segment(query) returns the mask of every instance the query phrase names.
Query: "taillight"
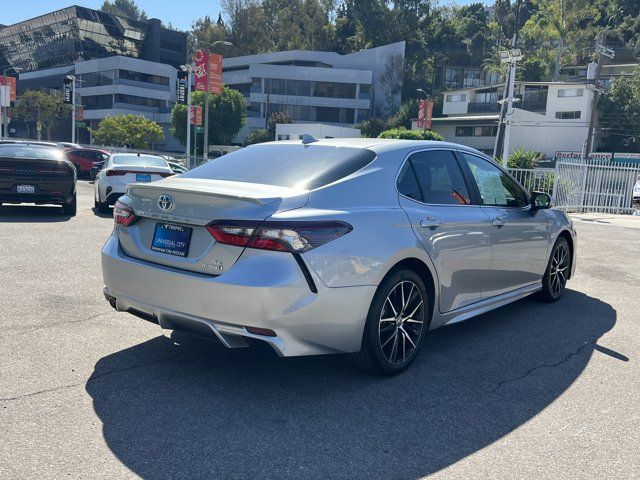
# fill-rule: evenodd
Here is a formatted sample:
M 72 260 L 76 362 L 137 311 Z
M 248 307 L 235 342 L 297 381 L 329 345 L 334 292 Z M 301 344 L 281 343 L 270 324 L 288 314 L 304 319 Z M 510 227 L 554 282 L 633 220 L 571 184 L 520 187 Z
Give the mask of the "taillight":
M 259 223 L 240 221 L 217 221 L 208 225 L 207 229 L 219 243 L 250 248 L 298 253 L 305 252 L 324 244 L 348 233 L 352 230 L 352 226 L 346 222 L 336 221 L 294 221 L 290 222 L 270 221 Z
M 116 225 L 125 226 L 125 227 L 129 226 L 134 223 L 140 218 L 135 215 L 134 210 L 130 207 L 118 201 L 117 200 L 114 206 L 113 214 L 114 220 Z

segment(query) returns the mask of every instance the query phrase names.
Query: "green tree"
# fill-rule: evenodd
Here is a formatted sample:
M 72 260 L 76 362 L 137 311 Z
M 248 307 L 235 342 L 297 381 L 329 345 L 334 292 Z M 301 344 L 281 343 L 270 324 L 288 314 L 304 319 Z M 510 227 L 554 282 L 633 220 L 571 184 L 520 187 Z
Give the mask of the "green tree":
M 361 131 L 361 135 L 366 138 L 376 138 L 384 131 L 389 129 L 390 127 L 387 119 L 379 118 L 380 117 L 375 117 L 368 120 L 362 122 L 359 126 Z
M 410 99 L 401 104 L 401 105 L 397 112 L 388 120 L 388 128 L 399 128 L 403 127 L 407 129 L 410 129 L 412 125 L 412 120 L 418 116 L 418 99 Z
M 197 20 L 193 23 L 191 32 L 189 32 L 188 43 L 189 58 L 193 58 L 197 49 L 206 49 L 208 46 L 217 41 L 228 41 L 229 33 L 220 14 L 217 21 L 213 22 L 209 16 Z
M 164 134 L 161 126 L 157 123 L 152 121 L 141 115 L 127 114 L 129 115 L 120 115 L 108 116 L 101 121 L 97 129 L 89 129 L 96 143 L 100 145 L 122 147 L 127 147 L 135 149 L 148 149 L 152 144 L 161 142 L 164 138 Z
M 294 123 L 291 115 L 287 112 L 282 112 L 280 111 L 271 113 L 267 121 L 267 130 L 272 141 L 275 139 L 276 125 L 279 124 L 289 124 Z
M 228 145 L 245 124 L 246 120 L 246 99 L 239 91 L 224 87 L 221 94 L 210 94 L 209 99 L 209 144 Z M 171 117 L 171 131 L 175 138 L 183 144 L 186 144 L 186 124 L 187 106 L 182 104 L 175 104 L 172 110 Z M 197 106 L 202 106 L 204 112 L 204 102 L 205 96 L 204 92 L 196 91 L 192 93 L 192 105 Z M 194 141 L 194 129 L 191 128 L 192 142 Z
M 104 0 L 100 11 L 137 20 L 147 20 L 147 15 L 145 11 L 139 8 L 134 0 Z
M 63 99 L 59 92 L 49 92 L 42 90 L 26 90 L 18 95 L 15 111 L 16 117 L 30 126 L 30 132 L 36 132 L 36 122 L 40 121 L 46 133 L 47 140 L 51 140 L 51 133 L 54 127 L 62 120 L 71 116 L 71 106 L 63 103 Z
M 615 79 L 606 95 L 601 98 L 600 107 L 600 125 L 603 138 L 599 148 L 612 151 L 640 152 L 640 67 L 637 67 L 632 76 L 622 76 Z
M 250 145 L 258 143 L 262 143 L 272 141 L 274 140 L 274 138 L 267 129 L 255 129 L 250 132 L 245 141 L 245 145 Z
M 257 0 L 222 0 L 221 4 L 226 20 L 226 27 L 229 33 L 228 40 L 234 44 L 229 55 L 235 56 L 246 55 L 267 52 L 274 49 L 274 43 L 270 32 L 267 27 L 267 15 L 261 2 Z
M 424 130 L 410 130 L 403 128 L 393 129 L 387 130 L 381 133 L 378 138 L 391 139 L 423 140 L 428 140 L 443 141 L 444 137 L 438 133 L 430 130 L 422 131 Z

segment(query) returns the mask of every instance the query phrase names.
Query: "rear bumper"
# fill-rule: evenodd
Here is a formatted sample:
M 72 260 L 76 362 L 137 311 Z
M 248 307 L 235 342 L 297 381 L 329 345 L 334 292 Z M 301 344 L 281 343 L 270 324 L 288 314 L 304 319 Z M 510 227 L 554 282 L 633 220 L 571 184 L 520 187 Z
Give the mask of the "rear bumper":
M 75 191 L 75 181 L 69 180 L 33 180 L 19 178 L 0 182 L 0 202 L 17 204 L 24 203 L 47 204 L 62 204 L 71 202 Z M 17 193 L 17 185 L 24 184 L 33 185 L 36 191 L 32 194 L 27 194 Z
M 317 278 L 318 293 L 312 293 L 299 265 L 291 255 L 280 252 L 246 251 L 231 269 L 217 277 L 188 272 L 139 260 L 126 256 L 120 247 L 116 236 L 110 236 L 102 250 L 102 264 L 106 296 L 115 298 L 116 309 L 120 311 L 133 311 L 156 320 L 164 329 L 181 330 L 217 337 L 226 347 L 246 346 L 245 337 L 254 338 L 269 343 L 280 356 L 294 356 L 359 351 L 368 308 L 377 287 L 371 286 L 328 288 Z M 254 327 L 273 330 L 277 336 L 253 335 L 244 327 Z

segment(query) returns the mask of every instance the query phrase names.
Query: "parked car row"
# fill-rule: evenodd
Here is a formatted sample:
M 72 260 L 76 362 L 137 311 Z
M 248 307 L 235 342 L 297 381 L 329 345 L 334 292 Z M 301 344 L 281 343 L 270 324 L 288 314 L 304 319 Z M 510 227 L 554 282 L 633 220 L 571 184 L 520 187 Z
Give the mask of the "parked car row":
M 76 180 L 80 174 L 90 174 L 94 181 L 95 209 L 104 214 L 126 190 L 128 184 L 138 182 L 151 182 L 183 172 L 187 169 L 177 162 L 169 163 L 161 156 L 134 154 L 111 154 L 104 150 L 78 147 L 63 148 L 56 144 L 48 142 L 4 141 L 0 143 L 0 206 L 4 203 L 18 204 L 26 203 L 62 205 L 64 214 L 74 216 L 77 210 L 76 189 Z

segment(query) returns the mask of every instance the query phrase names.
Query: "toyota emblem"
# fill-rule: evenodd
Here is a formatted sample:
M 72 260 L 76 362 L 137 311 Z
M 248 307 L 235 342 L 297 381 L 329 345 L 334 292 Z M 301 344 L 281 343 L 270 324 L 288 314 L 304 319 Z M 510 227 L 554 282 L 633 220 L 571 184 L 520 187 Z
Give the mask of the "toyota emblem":
M 174 202 L 171 196 L 164 194 L 159 196 L 158 201 L 158 205 L 161 210 L 166 211 L 170 211 L 174 206 Z

